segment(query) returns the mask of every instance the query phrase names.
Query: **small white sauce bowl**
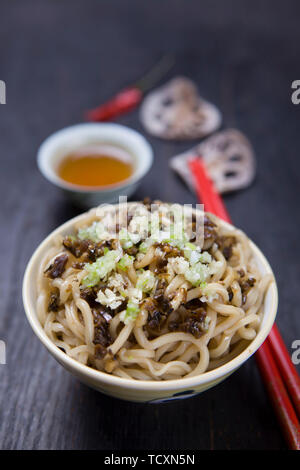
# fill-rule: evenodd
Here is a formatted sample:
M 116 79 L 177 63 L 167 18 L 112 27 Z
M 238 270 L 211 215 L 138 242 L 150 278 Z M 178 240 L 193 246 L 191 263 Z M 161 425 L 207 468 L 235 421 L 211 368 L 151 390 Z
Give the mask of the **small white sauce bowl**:
M 38 151 L 37 158 L 38 168 L 46 179 L 63 190 L 72 201 L 84 208 L 88 208 L 103 204 L 118 202 L 119 196 L 126 196 L 128 197 L 134 193 L 142 179 L 150 169 L 153 159 L 153 152 L 151 147 L 147 140 L 140 134 L 136 131 L 127 127 L 121 125 L 108 123 L 84 123 L 65 128 L 56 132 L 47 138 L 41 145 Z M 127 152 L 132 157 L 133 172 L 130 177 L 118 183 L 103 186 L 91 187 L 78 185 L 69 183 L 58 176 L 58 168 L 63 159 L 69 154 L 81 148 L 92 145 L 107 145 Z
M 72 232 L 76 223 L 85 218 L 86 214 L 82 214 L 70 220 L 55 230 L 39 245 L 28 264 L 25 273 L 23 283 L 23 302 L 27 318 L 34 332 L 41 342 L 61 365 L 85 384 L 105 394 L 128 401 L 139 402 L 158 403 L 185 398 L 196 395 L 218 384 L 229 376 L 254 354 L 259 347 L 263 344 L 271 329 L 276 317 L 278 301 L 277 285 L 275 279 L 268 287 L 263 306 L 263 318 L 257 335 L 241 353 L 223 365 L 207 372 L 193 377 L 182 378 L 177 380 L 155 381 L 133 380 L 118 377 L 92 368 L 82 364 L 66 354 L 56 346 L 46 334 L 38 319 L 36 304 L 37 293 L 36 282 L 41 259 L 53 244 L 53 239 L 58 235 L 64 236 Z M 249 241 L 261 275 L 272 273 L 272 269 L 263 254 L 254 243 Z M 233 229 L 233 226 L 219 219 L 219 223 L 229 229 Z

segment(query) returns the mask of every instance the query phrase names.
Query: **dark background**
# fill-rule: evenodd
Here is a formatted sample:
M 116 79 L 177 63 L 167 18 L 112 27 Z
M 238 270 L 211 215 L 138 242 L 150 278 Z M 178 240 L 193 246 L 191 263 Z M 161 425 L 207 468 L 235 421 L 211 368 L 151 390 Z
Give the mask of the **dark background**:
M 82 385 L 53 360 L 31 331 L 24 314 L 21 297 L 21 285 L 25 266 L 35 248 L 50 231 L 79 212 L 67 203 L 57 189 L 43 179 L 36 168 L 36 152 L 43 139 L 60 128 L 81 121 L 84 110 L 97 104 L 142 75 L 167 51 L 176 54 L 176 65 L 169 77 L 181 73 L 195 80 L 202 95 L 216 104 L 223 111 L 223 127 L 234 126 L 246 133 L 255 148 L 258 167 L 256 182 L 247 190 L 226 197 L 225 201 L 235 224 L 245 230 L 265 253 L 276 274 L 280 295 L 278 324 L 289 351 L 293 340 L 299 338 L 299 306 L 300 302 L 299 271 L 299 126 L 300 108 L 291 103 L 291 81 L 300 78 L 300 54 L 299 1 L 273 1 L 119 0 L 24 0 L 0 0 L 0 78 L 7 84 L 7 105 L 0 105 L 1 212 L 0 235 L 0 337 L 7 343 L 7 365 L 0 366 L 0 448 L 8 449 L 281 449 L 286 447 L 253 358 L 225 382 L 195 398 L 159 405 L 137 405 L 106 397 Z M 155 152 L 155 163 L 133 199 L 140 199 L 146 196 L 184 203 L 195 203 L 196 199 L 168 167 L 170 157 L 192 145 L 166 142 L 148 136 Z M 143 132 L 137 111 L 117 120 Z

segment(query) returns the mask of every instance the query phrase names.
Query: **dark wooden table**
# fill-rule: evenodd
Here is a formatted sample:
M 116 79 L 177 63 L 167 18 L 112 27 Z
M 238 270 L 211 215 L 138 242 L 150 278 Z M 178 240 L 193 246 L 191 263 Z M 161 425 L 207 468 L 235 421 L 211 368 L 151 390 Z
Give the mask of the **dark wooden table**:
M 7 364 L 0 367 L 0 448 L 8 449 L 282 449 L 286 447 L 253 358 L 225 382 L 196 398 L 159 405 L 140 405 L 123 402 L 102 395 L 82 385 L 55 362 L 32 333 L 24 314 L 21 297 L 21 285 L 25 266 L 35 248 L 51 230 L 78 213 L 57 190 L 43 179 L 36 168 L 36 151 L 42 140 L 57 129 L 82 121 L 82 111 L 97 104 L 144 73 L 165 51 L 176 54 L 176 65 L 172 73 L 187 75 L 196 81 L 203 95 L 218 105 L 224 116 L 224 127 L 235 126 L 248 135 L 256 151 L 258 168 L 256 182 L 248 189 L 225 199 L 234 223 L 246 231 L 266 254 L 276 274 L 280 295 L 278 324 L 290 352 L 293 340 L 300 338 L 299 319 L 300 292 L 299 281 L 299 233 L 300 141 L 299 136 L 300 106 L 291 104 L 291 81 L 300 78 L 300 57 L 299 1 L 228 1 L 165 0 L 161 2 L 102 0 L 35 0 L 20 1 L 0 0 L 0 78 L 7 84 L 7 105 L 0 105 L 0 150 L 1 166 L 0 197 L 1 205 L 0 336 L 7 344 Z M 196 203 L 195 197 L 168 168 L 170 156 L 192 145 L 166 142 L 148 136 L 155 151 L 155 163 L 133 199 L 140 199 L 146 196 L 185 203 Z M 137 111 L 118 120 L 143 132 Z

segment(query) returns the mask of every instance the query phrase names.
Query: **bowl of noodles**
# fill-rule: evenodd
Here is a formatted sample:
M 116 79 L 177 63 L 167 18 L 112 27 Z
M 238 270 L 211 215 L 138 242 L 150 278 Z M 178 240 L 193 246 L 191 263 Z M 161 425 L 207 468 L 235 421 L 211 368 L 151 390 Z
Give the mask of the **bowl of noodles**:
M 95 208 L 67 222 L 55 230 L 40 244 L 28 264 L 23 280 L 23 301 L 26 314 L 33 331 L 56 360 L 80 380 L 95 389 L 109 395 L 131 401 L 156 403 L 192 396 L 212 387 L 226 378 L 247 360 L 261 345 L 269 333 L 277 312 L 277 287 L 270 265 L 256 245 L 240 230 L 212 215 L 191 207 L 146 200 L 142 202 L 126 203 Z

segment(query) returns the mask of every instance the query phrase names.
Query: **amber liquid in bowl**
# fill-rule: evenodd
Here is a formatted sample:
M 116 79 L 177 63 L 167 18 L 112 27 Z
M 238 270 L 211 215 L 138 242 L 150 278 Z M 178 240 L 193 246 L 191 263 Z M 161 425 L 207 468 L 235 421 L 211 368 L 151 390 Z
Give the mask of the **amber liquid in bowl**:
M 58 176 L 65 181 L 79 186 L 94 187 L 100 187 L 115 184 L 124 181 L 132 175 L 133 171 L 133 164 L 132 157 L 125 150 L 109 146 L 92 146 L 81 148 L 66 155 L 62 160 L 57 170 Z

